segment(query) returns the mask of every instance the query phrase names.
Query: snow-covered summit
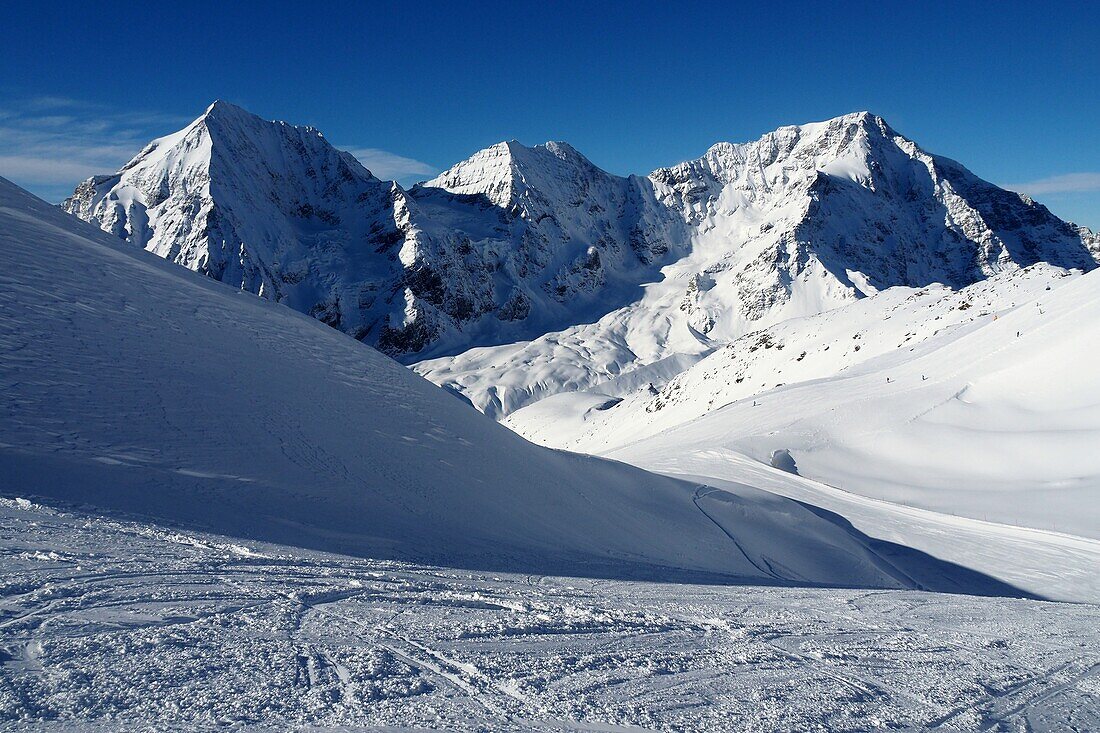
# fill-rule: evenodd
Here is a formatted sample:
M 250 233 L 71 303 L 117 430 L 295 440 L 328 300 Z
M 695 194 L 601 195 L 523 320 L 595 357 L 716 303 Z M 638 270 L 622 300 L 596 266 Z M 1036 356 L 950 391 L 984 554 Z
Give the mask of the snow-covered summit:
M 651 181 L 636 177 L 624 178 L 603 171 L 566 143 L 551 142 L 531 147 L 512 141 L 491 146 L 409 192 L 429 222 L 436 239 L 455 236 L 467 253 L 464 269 L 447 271 L 446 280 L 460 279 L 466 274 L 488 273 L 482 292 L 487 293 L 493 306 L 461 323 L 418 358 L 437 353 L 456 353 L 472 345 L 514 342 L 581 322 L 589 322 L 637 298 L 640 284 L 658 277 L 659 264 L 667 259 L 669 242 L 684 240 L 677 217 L 657 202 Z
M 318 304 L 321 294 L 296 286 L 306 280 L 315 292 L 339 270 L 352 266 L 356 253 L 352 245 L 363 239 L 373 224 L 395 236 L 393 221 L 388 223 L 390 190 L 349 154 L 336 150 L 313 128 L 266 121 L 231 104 L 218 100 L 185 129 L 154 141 L 113 176 L 99 176 L 82 183 L 62 208 L 154 253 L 242 289 L 285 300 L 307 312 Z M 329 250 L 325 272 L 311 272 L 311 259 Z
M 457 194 L 484 196 L 495 205 L 510 211 L 515 215 L 536 213 L 519 208 L 533 198 L 552 205 L 567 202 L 579 202 L 590 188 L 619 186 L 621 178 L 602 171 L 567 143 L 551 141 L 530 148 L 513 139 L 483 149 L 422 185 L 426 187 L 441 188 Z
M 587 389 L 616 380 L 619 386 L 663 381 L 716 346 L 785 320 L 821 313 L 895 286 L 922 287 L 941 282 L 955 289 L 1043 261 L 1061 268 L 1093 269 L 1100 254 L 1096 236 L 1057 219 L 1042 205 L 979 179 L 956 162 L 927 153 L 873 114 L 863 112 L 805 125 L 783 127 L 750 143 L 714 145 L 699 159 L 655 171 L 649 178 L 654 202 L 676 222 L 648 229 L 668 236 L 659 273 L 629 302 L 607 310 L 598 320 L 547 333 L 527 343 L 424 362 L 415 367 L 432 380 L 466 396 L 476 406 L 497 418 L 550 394 Z
M 954 161 L 930 154 L 892 129 L 881 117 L 862 111 L 818 123 L 784 127 L 746 144 L 717 143 L 700 159 L 653 172 L 651 177 L 669 189 L 665 202 L 680 209 L 702 236 L 716 229 L 729 245 L 731 220 L 759 219 L 758 232 L 743 231 L 737 239 L 746 246 L 752 240 L 764 243 L 760 264 L 775 268 L 779 280 L 796 279 L 806 268 L 818 263 L 843 285 L 865 292 L 862 281 L 879 290 L 894 285 L 922 286 L 938 281 L 961 287 L 996 272 L 1045 261 L 1059 266 L 1089 269 L 1095 266 L 1095 243 L 1030 199 L 984 182 Z M 860 273 L 854 281 L 848 272 Z
M 66 210 L 160 256 L 311 315 L 406 361 L 458 354 L 472 347 L 515 343 L 610 318 L 618 325 L 611 337 L 633 355 L 629 364 L 614 359 L 613 371 L 662 358 L 676 350 L 728 339 L 788 317 L 813 314 L 894 285 L 922 286 L 939 281 L 958 288 L 998 272 L 1041 262 L 1089 270 L 1100 255 L 1097 236 L 1059 220 L 1038 203 L 982 181 L 955 162 L 928 154 L 869 112 L 775 130 L 748 144 L 718 143 L 698 159 L 642 176 L 621 177 L 603 171 L 565 142 L 526 146 L 514 140 L 493 145 L 410 191 L 375 178 L 349 154 L 336 150 L 314 129 L 267 121 L 220 100 L 185 129 L 154 141 L 115 175 L 90 178 L 63 205 Z

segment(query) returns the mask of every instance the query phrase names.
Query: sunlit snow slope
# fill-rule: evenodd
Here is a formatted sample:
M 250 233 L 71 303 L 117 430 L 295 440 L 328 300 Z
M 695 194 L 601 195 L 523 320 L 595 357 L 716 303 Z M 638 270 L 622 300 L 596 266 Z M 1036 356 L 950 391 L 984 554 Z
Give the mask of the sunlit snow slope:
M 309 318 L 138 252 L 0 179 L 0 373 L 5 418 L 0 426 L 0 488 L 10 496 L 36 496 L 149 515 L 233 535 L 386 558 L 398 557 L 496 569 L 685 578 L 714 573 L 743 579 L 998 592 L 1010 589 L 924 555 L 872 540 L 797 503 L 748 488 L 727 492 L 659 477 L 625 465 L 535 447 L 382 355 Z
M 839 308 L 808 317 L 792 319 L 745 335 L 716 349 L 668 376 L 648 367 L 581 392 L 555 394 L 513 413 L 504 422 L 521 434 L 541 444 L 593 453 L 605 453 L 691 421 L 740 400 L 751 399 L 785 386 L 842 375 L 881 356 L 897 352 L 913 355 L 931 339 L 958 339 L 1016 309 L 1021 303 L 1038 302 L 1051 290 L 1070 281 L 1081 273 L 1039 263 L 1023 269 L 1001 273 L 957 291 L 940 284 L 922 288 L 895 287 Z
M 829 312 L 784 323 L 731 342 L 656 390 L 636 389 L 619 398 L 596 391 L 557 395 L 516 412 L 505 422 L 538 442 L 614 457 L 650 469 L 720 486 L 726 481 L 752 485 L 840 513 L 864 532 L 915 547 L 1056 598 L 1100 599 L 1100 542 L 1096 542 L 1100 502 L 1100 386 L 1094 367 L 1100 357 L 1100 282 L 1096 273 L 1081 275 L 1046 266 L 1034 266 L 956 291 L 946 288 L 894 289 Z
M 735 403 L 708 416 L 630 449 L 644 454 L 656 444 L 726 446 L 767 462 L 776 450 L 789 450 L 799 473 L 854 492 L 942 512 L 1100 538 L 1100 382 L 1095 373 L 1100 354 L 1100 278 L 1090 273 L 1022 302 L 997 318 L 990 314 L 911 349 L 898 349 L 827 379 L 794 385 Z

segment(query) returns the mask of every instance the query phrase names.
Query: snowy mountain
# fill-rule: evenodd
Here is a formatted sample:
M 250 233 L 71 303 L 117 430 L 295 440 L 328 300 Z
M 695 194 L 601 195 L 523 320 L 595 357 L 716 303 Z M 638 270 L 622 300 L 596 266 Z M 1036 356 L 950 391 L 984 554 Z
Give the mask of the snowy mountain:
M 458 355 L 472 347 L 507 345 L 504 350 L 427 365 L 420 371 L 494 415 L 503 415 L 543 395 L 589 385 L 665 358 L 692 358 L 717 344 L 792 316 L 817 313 L 893 285 L 922 286 L 939 281 L 957 288 L 1001 271 L 1040 262 L 1088 270 L 1100 254 L 1100 239 L 1059 220 L 1033 201 L 983 182 L 952 161 L 927 154 L 874 116 L 862 113 L 770 133 L 752 144 L 717 144 L 702 158 L 643 177 L 618 177 L 601 170 L 564 142 L 527 147 L 514 141 L 491 146 L 411 191 L 378 180 L 348 155 L 332 148 L 316 130 L 267 121 L 219 101 L 186 129 L 153 142 L 117 174 L 86 180 L 63 206 L 68 211 L 169 260 L 307 313 L 408 362 Z M 526 369 L 532 378 L 511 375 L 510 354 L 526 365 L 545 361 L 545 343 L 521 350 L 511 345 L 559 332 L 552 347 L 565 374 Z M 501 395 L 476 377 L 492 367 L 516 384 Z
M 594 321 L 612 309 L 638 299 L 641 284 L 659 275 L 657 264 L 668 259 L 670 246 L 685 241 L 683 226 L 673 214 L 658 203 L 652 182 L 640 177 L 621 178 L 602 171 L 566 143 L 552 142 L 530 148 L 513 141 L 486 148 L 432 180 L 411 189 L 410 194 L 433 225 L 457 236 L 471 253 L 467 263 L 476 262 L 476 271 L 489 274 L 483 285 L 486 312 L 471 317 L 461 328 L 415 358 L 419 360 L 436 353 L 455 353 L 473 345 L 510 343 L 580 323 Z M 460 262 L 458 270 L 440 268 L 442 280 L 463 277 Z
M 350 155 L 334 149 L 316 129 L 266 121 L 220 100 L 183 130 L 152 142 L 117 174 L 88 179 L 62 205 L 64 209 L 158 255 L 227 284 L 283 303 L 357 336 L 367 332 L 391 311 L 403 312 L 405 304 L 393 291 L 403 272 L 398 252 L 415 245 L 416 233 L 408 221 L 403 192 L 395 185 L 377 180 Z
M 600 307 L 606 297 L 627 303 L 644 271 L 668 238 L 658 230 L 673 223 L 655 204 L 643 179 L 622 179 L 602 172 L 564 143 L 528 148 L 513 142 L 491 148 L 440 176 L 437 187 L 426 184 L 408 193 L 395 183 L 379 181 L 348 154 L 334 149 L 315 129 L 264 120 L 220 100 L 182 131 L 154 141 L 115 175 L 89 178 L 62 204 L 65 210 L 155 254 L 239 288 L 289 305 L 395 355 L 525 338 L 575 323 L 585 308 Z
M 896 287 L 822 313 L 790 320 L 736 338 L 661 380 L 654 369 L 638 370 L 650 380 L 640 382 L 633 373 L 582 391 L 555 394 L 509 415 L 504 423 L 538 443 L 600 454 L 633 443 L 694 420 L 737 401 L 753 398 L 789 385 L 840 376 L 869 361 L 900 350 L 912 354 L 928 340 L 964 337 L 970 330 L 1010 312 L 1023 303 L 1040 300 L 1051 289 L 1074 279 L 1079 273 L 1043 264 L 1000 274 L 958 290 L 939 284 L 923 288 Z
M 949 563 L 853 532 L 843 522 L 747 486 L 728 491 L 656 476 L 623 464 L 536 447 L 380 354 L 310 319 L 198 276 L 131 248 L 0 180 L 0 337 L 6 356 L 0 363 L 5 419 L 0 426 L 0 488 L 6 496 L 34 497 L 136 514 L 228 535 L 385 559 L 398 558 L 462 567 L 674 579 L 711 578 L 1012 593 L 1002 584 Z
M 681 219 L 686 240 L 670 245 L 658 279 L 645 285 L 639 299 L 592 322 L 545 335 L 529 341 L 418 363 L 417 371 L 465 397 L 478 408 L 497 418 L 551 394 L 601 387 L 602 392 L 662 383 L 679 370 L 711 352 L 715 347 L 787 319 L 824 312 L 894 286 L 921 287 L 941 283 L 956 288 L 1042 261 L 1063 268 L 1093 269 L 1100 254 L 1097 236 L 1061 221 L 1029 199 L 985 183 L 954 162 L 926 153 L 873 115 L 859 113 L 816 124 L 782 128 L 751 144 L 717 144 L 702 158 L 650 175 L 659 203 Z

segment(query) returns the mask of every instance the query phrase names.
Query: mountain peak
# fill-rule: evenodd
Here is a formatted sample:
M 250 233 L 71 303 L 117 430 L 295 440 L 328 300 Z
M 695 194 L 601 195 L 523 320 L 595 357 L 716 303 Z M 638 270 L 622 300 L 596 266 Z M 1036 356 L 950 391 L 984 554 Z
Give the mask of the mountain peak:
M 212 126 L 227 127 L 239 127 L 246 125 L 273 124 L 239 106 L 219 99 L 210 104 L 203 113 L 193 124 L 204 124 L 208 127 Z
M 205 110 L 204 114 L 210 114 L 216 111 L 237 110 L 241 110 L 242 108 L 227 101 L 220 99 L 215 99 Z
M 869 122 L 883 122 L 882 118 L 867 110 L 863 110 L 850 113 L 833 118 L 834 120 L 860 123 Z
M 547 192 L 560 189 L 565 181 L 578 178 L 613 177 L 597 167 L 570 144 L 560 141 L 550 141 L 530 147 L 513 139 L 498 143 L 483 149 L 423 185 L 430 188 L 441 188 L 457 194 L 483 194 L 498 206 L 510 206 L 526 191 L 532 189 Z
M 225 100 L 217 99 L 212 102 L 205 110 L 202 117 L 209 117 L 214 116 L 218 117 L 237 116 L 259 119 L 257 115 L 239 106 Z

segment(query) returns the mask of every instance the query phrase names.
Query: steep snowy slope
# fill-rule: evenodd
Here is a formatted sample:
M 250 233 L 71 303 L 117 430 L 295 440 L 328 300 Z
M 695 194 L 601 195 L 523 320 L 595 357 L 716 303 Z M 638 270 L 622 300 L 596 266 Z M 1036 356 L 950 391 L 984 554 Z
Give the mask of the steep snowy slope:
M 550 394 L 596 387 L 629 371 L 673 357 L 655 368 L 658 374 L 633 378 L 643 384 L 667 373 L 671 362 L 691 364 L 715 346 L 790 318 L 820 313 L 893 286 L 924 287 L 938 282 L 956 288 L 1042 261 L 1064 268 L 1093 269 L 1100 252 L 1095 234 L 1062 222 L 1031 200 L 981 181 L 955 162 L 926 153 L 872 114 L 856 113 L 821 123 L 782 128 L 750 144 L 717 144 L 702 158 L 651 174 L 658 202 L 681 218 L 688 241 L 668 248 L 670 261 L 636 301 L 588 325 L 580 325 L 523 343 L 419 363 L 417 370 L 431 380 L 465 396 L 477 407 L 498 418 Z
M 1023 298 L 998 318 L 990 313 L 945 331 L 911 348 L 900 347 L 828 378 L 780 387 L 751 398 L 743 398 L 708 415 L 609 453 L 650 467 L 657 454 L 685 456 L 698 451 L 747 455 L 860 495 L 967 517 L 1100 538 L 1100 407 L 1100 386 L 1095 367 L 1100 355 L 1100 275 L 1093 272 Z M 851 339 L 837 339 L 833 348 L 850 348 Z M 702 464 L 686 472 L 712 475 Z
M 384 558 L 409 558 L 461 566 L 577 574 L 646 575 L 682 579 L 708 574 L 771 582 L 801 582 L 1008 592 L 1004 586 L 927 556 L 872 540 L 797 503 L 744 487 L 732 493 L 658 477 L 622 464 L 539 448 L 473 411 L 384 356 L 306 317 L 176 268 L 114 240 L 0 179 L 0 380 L 5 418 L 0 425 L 0 487 L 8 496 L 37 496 L 148 515 L 229 534 Z

